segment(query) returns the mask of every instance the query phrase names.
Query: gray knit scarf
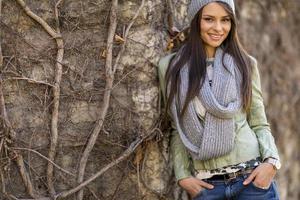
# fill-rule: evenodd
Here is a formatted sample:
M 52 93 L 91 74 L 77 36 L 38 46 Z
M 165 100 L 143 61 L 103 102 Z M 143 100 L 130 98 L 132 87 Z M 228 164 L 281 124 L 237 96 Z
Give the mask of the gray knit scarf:
M 181 98 L 175 97 L 171 105 L 171 113 L 183 143 L 187 148 L 194 159 L 201 160 L 206 160 L 224 155 L 228 153 L 233 149 L 234 143 L 234 116 L 241 108 L 242 102 L 240 89 L 242 80 L 240 72 L 233 59 L 229 54 L 225 54 L 223 59 L 223 51 L 220 46 L 216 52 L 213 67 L 213 82 L 211 87 L 209 84 L 208 76 L 206 75 L 205 80 L 198 94 L 195 98 L 199 98 L 206 111 L 205 117 L 203 122 L 198 119 L 192 100 L 189 104 L 186 111 L 181 120 L 179 118 L 179 111 L 183 108 L 188 88 L 188 80 L 189 68 L 187 63 L 181 70 L 180 73 L 181 82 L 180 87 L 180 91 L 178 95 Z M 175 63 L 178 56 L 176 54 Z M 226 67 L 223 66 L 223 62 Z

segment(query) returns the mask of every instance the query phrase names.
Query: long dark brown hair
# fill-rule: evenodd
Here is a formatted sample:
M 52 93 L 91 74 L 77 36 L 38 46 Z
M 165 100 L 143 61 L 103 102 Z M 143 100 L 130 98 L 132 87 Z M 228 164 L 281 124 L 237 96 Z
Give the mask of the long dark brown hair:
M 170 90 L 167 99 L 165 117 L 166 117 L 172 101 L 179 92 L 180 80 L 180 71 L 187 62 L 189 63 L 189 76 L 188 89 L 184 105 L 180 113 L 180 119 L 186 111 L 188 105 L 191 101 L 198 93 L 203 84 L 206 72 L 206 59 L 207 57 L 204 45 L 200 35 L 201 30 L 200 21 L 202 17 L 202 8 L 194 18 L 191 23 L 189 33 L 186 39 L 178 51 L 179 52 L 170 62 L 166 74 L 166 92 L 168 88 L 167 86 L 170 84 Z M 250 63 L 250 59 L 247 53 L 244 49 L 239 41 L 236 24 L 236 18 L 231 8 L 226 3 L 218 2 L 229 14 L 231 21 L 231 29 L 226 39 L 223 41 L 222 46 L 224 53 L 227 53 L 233 57 L 242 75 L 241 94 L 243 110 L 246 111 L 250 108 L 252 91 L 251 84 L 251 80 L 252 68 Z

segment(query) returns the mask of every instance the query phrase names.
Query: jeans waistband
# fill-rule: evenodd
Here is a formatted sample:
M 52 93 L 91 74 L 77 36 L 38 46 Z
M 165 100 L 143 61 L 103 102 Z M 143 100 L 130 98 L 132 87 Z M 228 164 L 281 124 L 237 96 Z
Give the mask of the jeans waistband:
M 249 168 L 247 169 L 246 169 L 235 172 L 219 175 L 215 175 L 210 178 L 206 179 L 203 180 L 205 181 L 222 181 L 226 182 L 236 179 L 240 177 L 245 177 L 249 175 L 254 169 L 255 168 Z

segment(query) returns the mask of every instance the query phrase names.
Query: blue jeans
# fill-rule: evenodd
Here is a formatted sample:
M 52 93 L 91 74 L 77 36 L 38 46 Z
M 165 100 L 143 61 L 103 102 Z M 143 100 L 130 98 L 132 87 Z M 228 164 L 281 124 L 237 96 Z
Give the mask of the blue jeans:
M 234 179 L 227 182 L 222 180 L 217 180 L 205 181 L 215 186 L 213 189 L 203 189 L 197 196 L 192 199 L 195 200 L 279 200 L 279 194 L 276 183 L 273 180 L 272 183 L 268 189 L 262 189 L 255 186 L 252 182 L 245 186 L 244 187 L 243 182 L 249 175 L 245 175 Z

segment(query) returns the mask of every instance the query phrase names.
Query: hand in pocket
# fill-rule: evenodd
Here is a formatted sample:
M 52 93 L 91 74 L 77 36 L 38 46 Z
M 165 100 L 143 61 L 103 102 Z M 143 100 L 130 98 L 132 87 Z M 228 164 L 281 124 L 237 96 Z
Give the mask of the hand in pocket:
M 214 187 L 214 186 L 203 181 L 194 177 L 189 177 L 187 178 L 182 179 L 179 181 L 179 185 L 190 194 L 192 198 L 196 197 L 203 189 L 213 189 Z

